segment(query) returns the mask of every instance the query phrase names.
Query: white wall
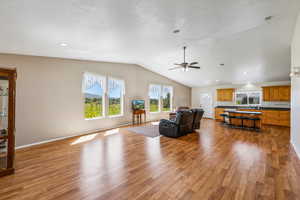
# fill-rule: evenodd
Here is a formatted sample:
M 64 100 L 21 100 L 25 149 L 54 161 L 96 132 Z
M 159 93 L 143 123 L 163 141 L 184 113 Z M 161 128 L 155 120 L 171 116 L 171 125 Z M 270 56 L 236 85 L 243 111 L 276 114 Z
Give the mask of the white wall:
M 292 94 L 291 111 L 292 109 L 291 118 L 292 118 L 291 123 L 291 142 L 293 145 L 300 159 L 300 106 L 300 77 L 293 77 L 292 80 Z M 300 14 L 297 21 L 296 29 L 295 27 L 294 37 L 292 43 L 292 66 L 290 67 L 300 67 Z
M 250 90 L 262 90 L 262 87 L 265 86 L 286 85 L 290 85 L 292 83 L 289 81 L 283 81 L 279 82 L 268 82 L 252 84 L 247 84 L 241 85 L 243 84 L 237 85 L 222 85 L 207 87 L 202 87 L 192 88 L 192 107 L 197 107 L 201 104 L 200 99 L 200 94 L 203 93 L 211 93 L 213 96 L 213 107 L 220 105 L 227 106 L 234 106 L 236 102 L 218 102 L 217 99 L 217 94 L 216 90 L 222 88 L 236 88 L 238 92 L 239 91 L 245 90 L 249 91 Z M 287 102 L 262 102 L 262 105 L 268 107 L 282 107 L 289 108 L 291 103 Z
M 16 145 L 18 146 L 30 144 L 61 137 L 69 136 L 93 130 L 98 130 L 115 127 L 121 124 L 131 122 L 131 100 L 136 99 L 148 99 L 148 87 L 150 83 L 166 84 L 174 86 L 174 107 L 181 106 L 190 106 L 190 99 L 191 89 L 168 79 L 158 74 L 154 73 L 136 65 L 113 63 L 97 62 L 39 57 L 0 54 L 0 67 L 11 68 L 16 67 L 18 75 L 17 82 L 16 107 Z M 81 91 L 82 85 L 82 76 L 85 71 L 91 72 L 123 79 L 126 85 L 125 108 L 124 117 L 102 119 L 98 120 L 84 120 L 84 105 L 83 96 Z M 153 120 L 167 117 L 167 113 L 155 114 L 148 114 L 148 120 Z M 148 100 L 146 105 L 148 107 Z

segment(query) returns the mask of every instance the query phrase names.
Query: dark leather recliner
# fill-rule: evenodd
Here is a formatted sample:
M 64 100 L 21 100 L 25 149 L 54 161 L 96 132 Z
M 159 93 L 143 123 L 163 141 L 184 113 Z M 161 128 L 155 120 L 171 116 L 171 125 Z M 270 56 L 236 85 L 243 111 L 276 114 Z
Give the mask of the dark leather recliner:
M 190 108 L 186 106 L 181 106 L 177 108 L 175 112 L 173 112 L 169 113 L 169 120 L 175 120 L 176 118 L 176 112 L 184 110 L 188 110 Z
M 193 121 L 194 113 L 190 110 L 185 110 L 181 111 L 178 111 L 176 114 L 176 119 L 174 120 L 168 120 L 164 119 L 160 120 L 159 129 L 160 134 L 168 137 L 172 137 L 175 138 L 180 137 L 193 132 L 193 125 L 194 119 Z
M 203 116 L 204 112 L 204 110 L 202 109 L 192 109 L 193 114 L 194 113 L 193 127 L 194 131 L 196 129 L 200 129 L 201 120 Z

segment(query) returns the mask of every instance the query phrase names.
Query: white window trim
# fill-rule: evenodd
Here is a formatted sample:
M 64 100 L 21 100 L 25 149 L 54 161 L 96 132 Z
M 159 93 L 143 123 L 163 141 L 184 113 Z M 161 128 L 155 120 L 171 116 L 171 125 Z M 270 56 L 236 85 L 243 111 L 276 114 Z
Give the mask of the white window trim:
M 169 85 L 162 85 L 162 92 L 164 87 L 168 87 L 171 88 L 170 103 L 170 110 L 168 111 L 163 111 L 163 104 L 162 107 L 162 112 L 164 113 L 168 113 L 172 112 L 173 102 L 173 86 Z M 163 99 L 163 91 L 161 94 L 161 99 Z M 160 102 L 163 103 L 163 100 Z
M 148 95 L 149 109 L 149 113 L 152 114 L 157 114 L 161 113 L 161 100 L 162 86 L 159 84 L 149 84 L 148 91 Z M 151 99 L 149 94 L 150 92 L 151 85 L 152 86 L 159 86 L 160 90 L 160 92 L 158 100 L 159 101 L 158 104 L 158 111 L 152 112 L 150 110 L 151 105 L 150 104 L 150 99 Z
M 263 94 L 262 96 L 262 91 L 238 91 L 236 92 L 235 93 L 235 105 L 238 106 L 261 106 L 262 104 L 263 96 L 262 98 Z M 249 104 L 249 94 L 252 93 L 260 93 L 260 104 Z M 237 104 L 237 94 L 247 94 L 247 104 Z
M 119 78 L 111 77 L 113 76 L 108 76 L 107 79 L 107 90 L 106 88 L 107 93 L 106 98 L 108 103 L 107 104 L 107 117 L 110 118 L 115 118 L 124 116 L 124 109 L 125 93 L 125 80 Z M 109 115 L 109 97 L 108 90 L 109 80 L 111 79 L 123 82 L 123 89 L 120 101 L 121 101 L 120 103 L 121 109 L 121 113 L 119 114 L 113 115 Z
M 103 88 L 102 105 L 102 116 L 90 118 L 85 118 L 84 113 L 83 115 L 84 119 L 84 120 L 89 121 L 93 120 L 97 120 L 106 118 L 106 111 L 105 107 L 106 103 L 106 93 L 107 85 L 106 87 L 107 77 L 105 75 L 89 72 L 85 71 L 87 72 L 83 72 L 82 85 L 83 102 L 85 101 L 85 97 L 84 92 L 85 88 L 84 87 L 84 81 L 85 79 L 84 74 L 89 74 L 89 75 L 101 77 L 103 80 Z M 85 111 L 84 109 L 85 104 L 83 106 L 83 114 Z
M 160 88 L 160 94 L 158 100 L 159 100 L 158 107 L 159 108 L 158 111 L 154 112 L 151 112 L 150 109 L 150 95 L 148 94 L 148 97 L 149 101 L 148 99 L 149 105 L 149 113 L 151 114 L 168 113 L 172 112 L 173 105 L 174 91 L 174 87 L 171 85 L 158 84 L 152 83 L 154 84 L 149 84 L 148 91 L 148 93 L 150 92 L 149 91 L 152 85 L 153 86 L 159 86 Z M 163 91 L 164 87 L 166 87 L 171 88 L 170 105 L 170 110 L 168 111 L 163 111 Z
M 99 117 L 89 118 L 84 118 L 84 120 L 89 121 L 103 119 L 105 119 L 105 117 L 103 116 Z

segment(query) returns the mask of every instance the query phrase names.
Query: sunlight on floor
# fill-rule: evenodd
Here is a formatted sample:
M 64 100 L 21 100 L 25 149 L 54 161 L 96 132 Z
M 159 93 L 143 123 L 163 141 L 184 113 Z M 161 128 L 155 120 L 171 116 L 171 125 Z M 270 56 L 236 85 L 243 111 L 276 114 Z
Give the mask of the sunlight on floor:
M 109 130 L 105 132 L 104 136 L 112 135 L 115 134 L 119 133 L 119 128 L 114 129 L 110 130 Z
M 152 125 L 159 125 L 159 121 L 155 121 L 157 122 L 151 122 Z
M 233 144 L 233 151 L 239 160 L 240 161 L 240 165 L 244 167 L 248 167 L 252 166 L 253 163 L 259 161 L 262 157 L 262 153 L 260 148 L 256 145 L 243 142 L 235 142 L 237 143 Z
M 79 138 L 70 144 L 73 145 L 89 141 L 95 138 L 97 134 L 96 132 L 95 134 L 94 134 L 83 136 Z

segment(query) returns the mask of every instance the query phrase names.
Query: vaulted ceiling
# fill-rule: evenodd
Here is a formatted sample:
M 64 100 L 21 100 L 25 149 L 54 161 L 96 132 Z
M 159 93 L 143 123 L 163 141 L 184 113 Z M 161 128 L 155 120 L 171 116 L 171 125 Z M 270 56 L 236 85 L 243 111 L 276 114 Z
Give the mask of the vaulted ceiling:
M 201 86 L 230 83 L 259 82 L 288 80 L 290 68 L 290 45 L 297 16 L 300 6 L 300 0 L 156 0 L 53 0 L 49 1 L 33 0 L 20 1 L 16 0 L 1 1 L 0 8 L 0 52 L 18 54 L 117 62 L 134 63 L 172 79 L 189 86 Z M 187 61 L 198 61 L 202 69 L 185 72 L 168 70 L 175 63 L 182 62 L 182 49 L 183 45 L 187 46 Z M 268 22 L 264 19 L 269 16 L 274 16 Z M 181 31 L 176 34 L 172 33 L 176 29 Z M 226 66 L 219 66 L 222 62 Z

